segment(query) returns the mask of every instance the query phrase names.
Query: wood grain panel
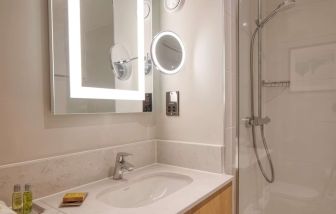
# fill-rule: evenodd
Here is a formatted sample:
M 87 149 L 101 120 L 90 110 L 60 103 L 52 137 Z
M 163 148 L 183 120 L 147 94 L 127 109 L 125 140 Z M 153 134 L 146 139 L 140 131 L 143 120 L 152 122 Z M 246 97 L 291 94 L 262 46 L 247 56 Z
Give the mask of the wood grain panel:
M 230 184 L 221 189 L 205 200 L 190 210 L 190 211 L 186 212 L 186 214 L 232 214 L 232 183 L 230 183 Z

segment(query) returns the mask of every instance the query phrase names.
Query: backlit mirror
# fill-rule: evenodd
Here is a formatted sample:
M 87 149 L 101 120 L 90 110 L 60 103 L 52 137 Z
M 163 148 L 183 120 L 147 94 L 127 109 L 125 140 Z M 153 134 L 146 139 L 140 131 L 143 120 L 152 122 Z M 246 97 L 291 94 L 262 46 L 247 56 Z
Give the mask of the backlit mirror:
M 165 31 L 160 33 L 155 36 L 152 42 L 151 49 L 151 54 L 153 62 L 157 69 L 162 72 L 168 74 L 172 74 L 176 73 L 181 70 L 185 60 L 185 50 L 182 41 L 178 35 L 172 32 Z
M 151 111 L 151 99 L 153 91 L 153 74 L 146 62 L 150 62 L 147 56 L 149 52 L 152 39 L 152 27 L 151 0 L 49 0 L 50 22 L 50 41 L 52 98 L 53 114 L 95 113 L 110 112 L 122 113 Z M 148 14 L 144 17 L 144 11 Z

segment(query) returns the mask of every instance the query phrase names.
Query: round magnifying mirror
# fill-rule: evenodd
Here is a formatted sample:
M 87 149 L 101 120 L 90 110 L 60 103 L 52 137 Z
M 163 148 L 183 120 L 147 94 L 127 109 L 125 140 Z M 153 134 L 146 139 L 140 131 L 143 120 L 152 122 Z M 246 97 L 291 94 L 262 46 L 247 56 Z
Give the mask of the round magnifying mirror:
M 176 73 L 181 70 L 185 60 L 185 49 L 181 39 L 178 35 L 172 32 L 164 31 L 166 32 L 161 32 L 155 36 L 152 42 L 151 47 L 151 56 L 154 64 L 158 70 L 164 73 L 168 74 L 172 74 Z

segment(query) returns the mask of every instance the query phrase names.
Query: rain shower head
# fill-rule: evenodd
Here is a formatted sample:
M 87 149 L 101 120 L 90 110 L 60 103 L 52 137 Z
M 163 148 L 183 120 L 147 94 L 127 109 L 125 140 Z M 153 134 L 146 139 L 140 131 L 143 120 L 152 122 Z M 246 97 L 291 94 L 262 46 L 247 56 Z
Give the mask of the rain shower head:
M 296 2 L 296 0 L 286 0 L 281 3 L 265 18 L 258 23 L 258 26 L 261 27 L 262 27 L 276 15 L 280 12 L 284 10 L 289 9 L 295 6 Z

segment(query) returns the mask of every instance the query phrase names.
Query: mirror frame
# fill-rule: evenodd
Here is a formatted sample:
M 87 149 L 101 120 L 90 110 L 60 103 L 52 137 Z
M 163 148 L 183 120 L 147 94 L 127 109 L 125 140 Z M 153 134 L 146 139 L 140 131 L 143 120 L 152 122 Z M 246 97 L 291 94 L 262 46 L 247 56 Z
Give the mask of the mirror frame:
M 184 45 L 180 37 L 175 33 L 171 31 L 163 31 L 159 33 L 154 37 L 154 38 L 151 45 L 151 57 L 156 68 L 160 71 L 166 74 L 174 74 L 180 71 L 183 66 L 185 62 L 186 54 Z M 162 66 L 157 58 L 156 53 L 157 45 L 160 39 L 165 36 L 171 36 L 175 38 L 177 40 L 181 47 L 182 53 L 182 57 L 181 62 L 174 70 L 170 70 L 166 69 Z
M 73 98 L 96 99 L 127 100 L 145 100 L 145 83 L 144 60 L 144 0 L 137 0 L 137 31 L 138 53 L 138 90 L 127 90 L 113 89 L 90 87 L 83 87 L 82 83 L 81 42 L 80 6 L 80 0 L 68 0 L 68 9 L 69 53 L 69 65 L 70 87 L 70 97 Z

